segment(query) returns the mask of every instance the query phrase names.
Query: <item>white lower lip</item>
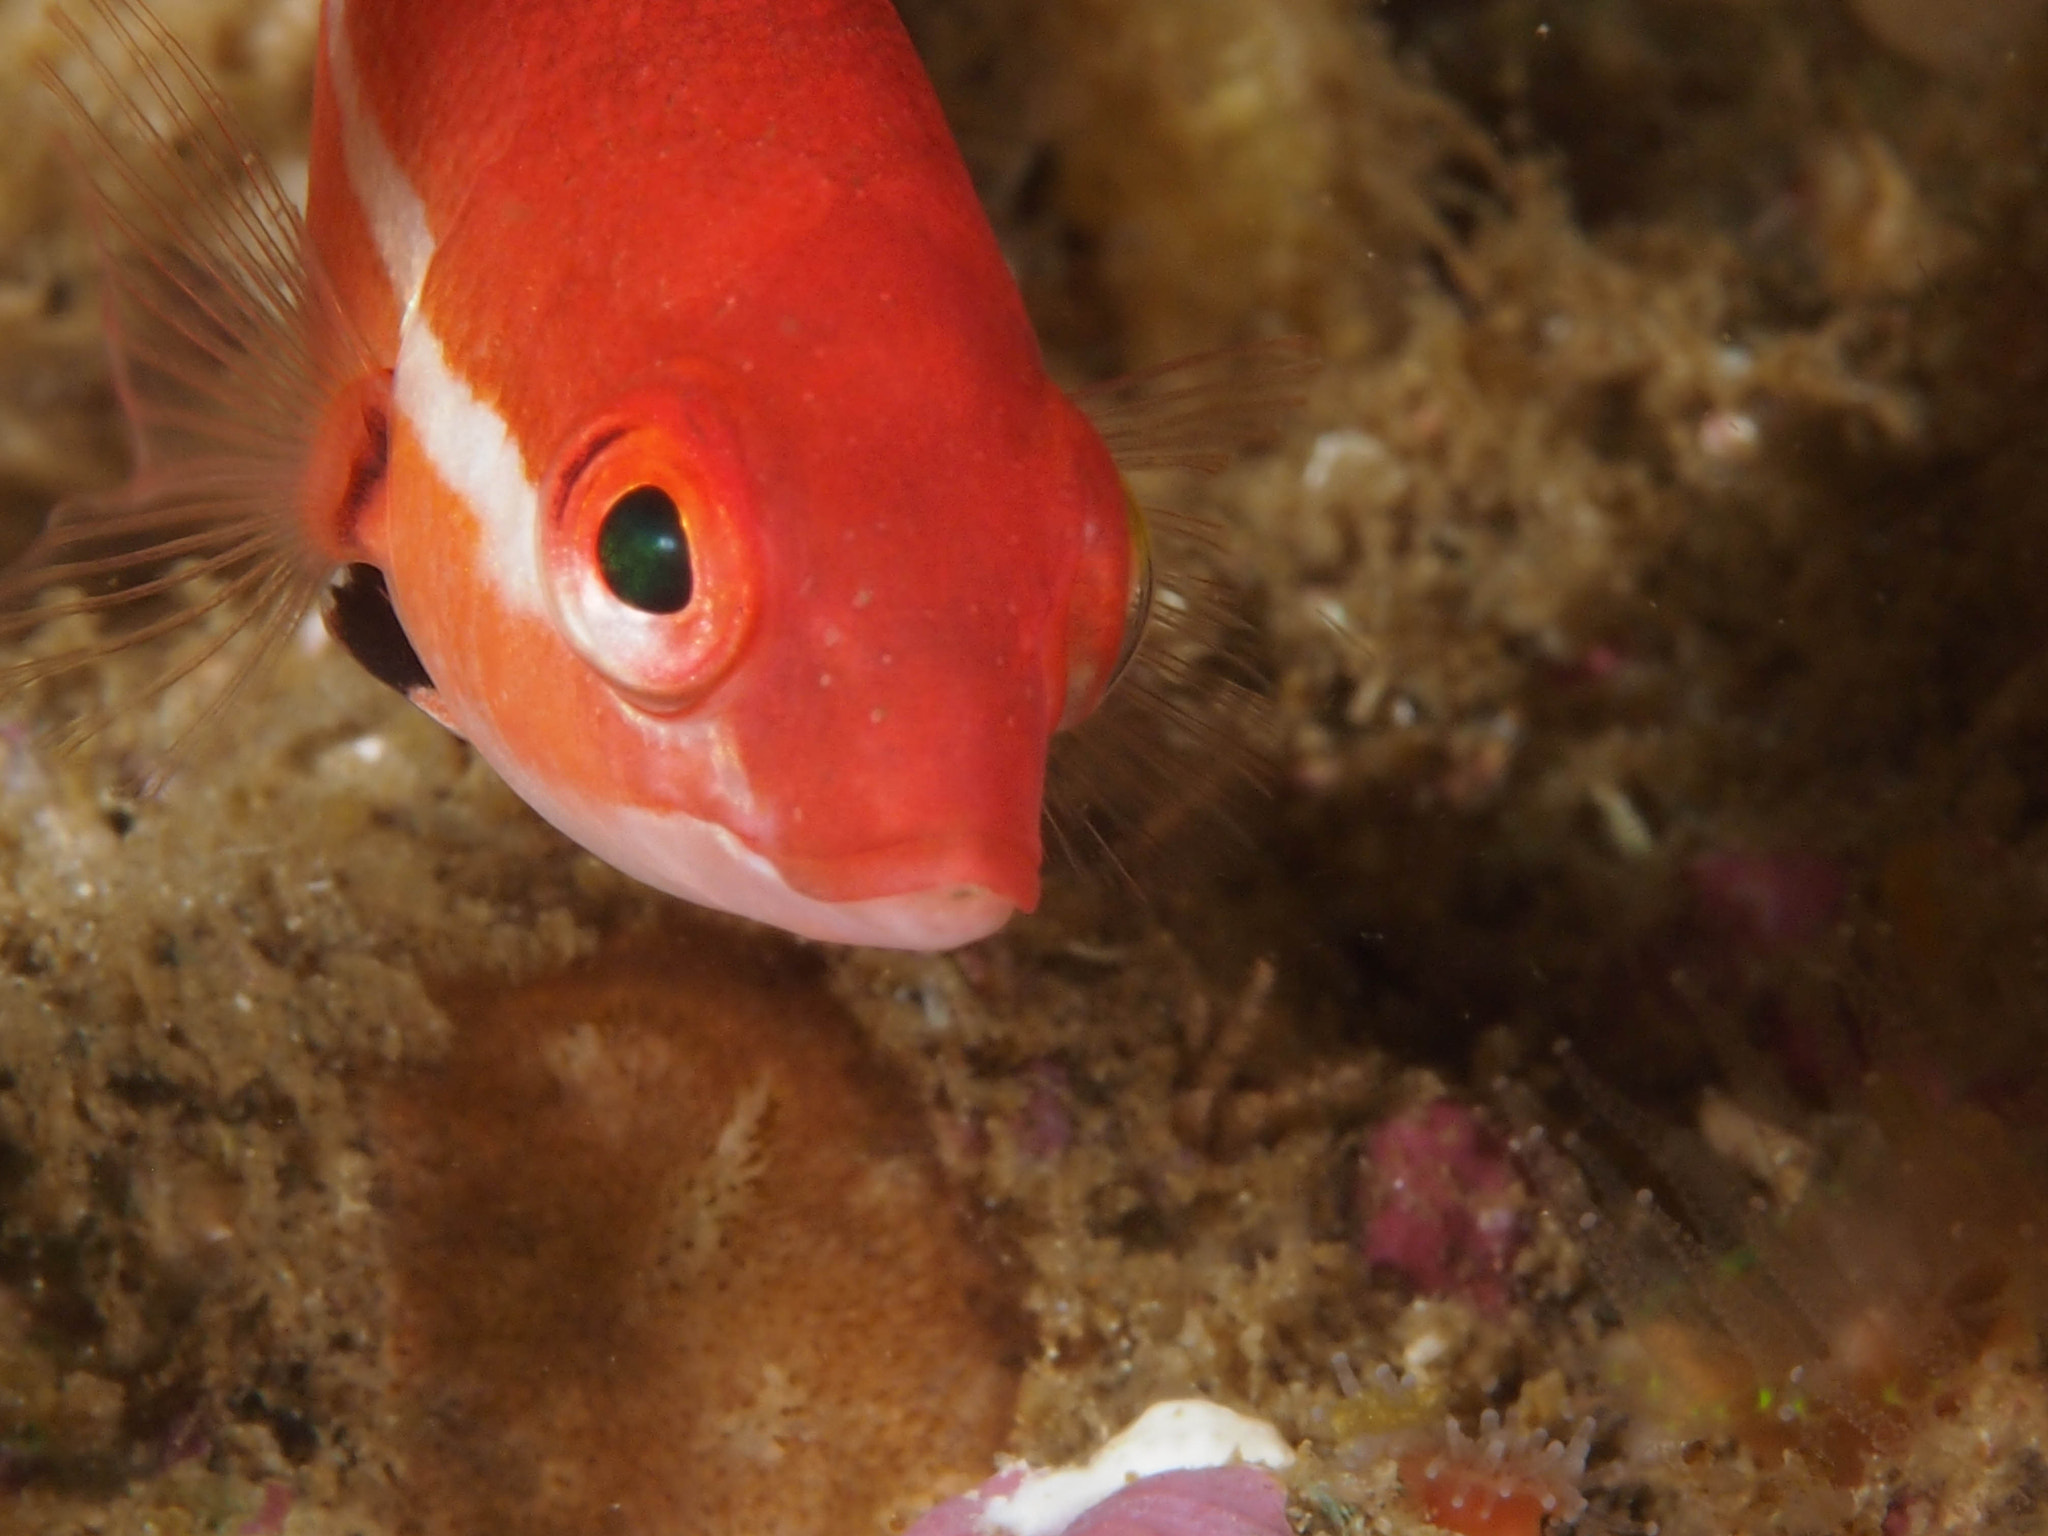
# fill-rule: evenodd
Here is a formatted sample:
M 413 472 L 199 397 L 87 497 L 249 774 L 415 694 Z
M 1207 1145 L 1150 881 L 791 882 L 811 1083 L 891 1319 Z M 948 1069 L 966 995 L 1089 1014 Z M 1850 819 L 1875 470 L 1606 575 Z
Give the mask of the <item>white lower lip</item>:
M 1000 929 L 1017 910 L 1012 902 L 979 886 L 956 886 L 840 903 L 823 901 L 792 889 L 769 860 L 745 846 L 725 828 L 678 814 L 587 804 L 507 775 L 516 790 L 553 825 L 614 867 L 656 888 L 706 906 L 773 925 L 804 937 L 829 942 L 917 951 L 945 951 L 985 937 Z
M 684 815 L 588 801 L 549 781 L 525 773 L 520 759 L 497 740 L 488 722 L 451 715 L 442 721 L 470 741 L 527 804 L 577 843 L 621 871 L 653 887 L 698 904 L 779 927 L 798 936 L 828 942 L 924 952 L 944 951 L 979 940 L 999 930 L 1017 910 L 1015 903 L 981 886 L 956 885 L 848 902 L 830 902 L 802 894 L 788 884 L 770 860 L 745 845 L 725 827 Z
M 744 846 L 725 829 L 685 817 L 626 809 L 608 811 L 578 826 L 555 823 L 617 868 L 651 885 L 704 905 L 768 923 L 809 939 L 917 951 L 948 950 L 985 937 L 1000 929 L 1016 911 L 1013 903 L 979 886 L 958 886 L 840 903 L 824 902 L 791 889 L 769 861 Z

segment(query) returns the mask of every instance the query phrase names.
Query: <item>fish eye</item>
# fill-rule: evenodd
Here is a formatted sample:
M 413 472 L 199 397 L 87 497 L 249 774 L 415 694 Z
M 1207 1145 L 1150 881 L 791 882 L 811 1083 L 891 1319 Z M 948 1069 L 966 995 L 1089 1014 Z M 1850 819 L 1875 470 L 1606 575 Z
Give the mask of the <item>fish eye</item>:
M 620 601 L 647 614 L 673 614 L 689 604 L 694 586 L 689 544 L 675 500 L 658 486 L 644 485 L 628 491 L 612 504 L 599 528 L 596 549 L 599 570 L 607 586 Z
M 652 390 L 627 397 L 564 443 L 542 485 L 538 552 L 543 594 L 560 636 L 623 701 L 650 713 L 677 714 L 696 706 L 731 669 L 751 632 L 761 582 L 749 482 L 733 435 L 713 406 L 696 394 Z

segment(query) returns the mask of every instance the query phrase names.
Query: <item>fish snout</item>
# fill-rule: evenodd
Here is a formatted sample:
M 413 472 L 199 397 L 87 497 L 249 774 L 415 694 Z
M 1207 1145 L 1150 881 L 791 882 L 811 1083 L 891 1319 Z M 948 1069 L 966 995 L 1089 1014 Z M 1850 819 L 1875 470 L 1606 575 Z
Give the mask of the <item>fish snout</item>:
M 841 932 L 830 935 L 843 941 L 922 950 L 950 949 L 996 932 L 1016 912 L 1033 910 L 1039 898 L 1041 849 L 1034 825 L 1025 839 L 982 831 L 918 837 L 867 848 L 812 855 L 786 849 L 771 860 L 792 892 L 814 903 Z
M 840 942 L 926 952 L 950 950 L 995 934 L 1020 909 L 1017 903 L 996 892 L 980 886 L 956 885 L 846 903 L 828 909 L 836 919 L 832 931 L 815 935 Z

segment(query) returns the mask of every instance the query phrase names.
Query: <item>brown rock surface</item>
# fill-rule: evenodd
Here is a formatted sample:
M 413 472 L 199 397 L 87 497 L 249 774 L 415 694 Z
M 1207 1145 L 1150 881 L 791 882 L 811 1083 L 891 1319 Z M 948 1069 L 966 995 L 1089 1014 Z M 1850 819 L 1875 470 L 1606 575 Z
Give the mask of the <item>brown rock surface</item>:
M 373 1115 L 389 1197 L 396 1295 L 390 1349 L 400 1414 L 411 1421 L 400 1525 L 436 1532 L 610 1531 L 779 1532 L 866 1530 L 984 1472 L 1009 1429 L 1023 1340 L 1002 1276 L 943 1187 L 916 1102 L 862 1050 L 850 1020 L 824 996 L 817 963 L 785 942 L 733 940 L 694 924 L 665 933 L 659 955 L 649 950 L 562 978 L 449 999 L 457 1034 L 446 1061 L 394 1079 Z

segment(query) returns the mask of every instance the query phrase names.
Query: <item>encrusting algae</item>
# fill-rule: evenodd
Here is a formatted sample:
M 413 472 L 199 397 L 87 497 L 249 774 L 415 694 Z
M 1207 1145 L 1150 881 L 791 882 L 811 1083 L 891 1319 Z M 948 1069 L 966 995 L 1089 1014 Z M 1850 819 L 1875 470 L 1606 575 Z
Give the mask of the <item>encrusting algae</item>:
M 52 683 L 0 713 L 0 1530 L 301 1536 L 592 1526 L 613 1501 L 655 1530 L 898 1529 L 1017 1459 L 1077 1466 L 1155 1403 L 1201 1398 L 1267 1422 L 1290 1448 L 1288 1521 L 1302 1533 L 2036 1533 L 2048 1528 L 2040 1275 L 2017 1242 L 2043 1191 L 2048 540 L 2040 23 L 2029 3 L 1904 9 L 1870 0 L 1409 0 L 1367 8 L 1323 0 L 905 0 L 1059 375 L 1097 379 L 1183 351 L 1306 331 L 1330 360 L 1296 422 L 1259 456 L 1157 497 L 1213 519 L 1236 668 L 1264 670 L 1279 761 L 1230 840 L 1193 818 L 1123 880 L 1055 879 L 1044 914 L 953 957 L 876 957 L 702 925 L 569 847 L 456 744 L 315 638 L 292 644 L 154 800 L 130 792 L 207 694 L 203 676 L 61 760 L 37 732 L 132 690 L 150 656 Z M 59 45 L 31 10 L 0 16 L 11 139 L 0 152 L 0 497 L 18 543 L 58 493 L 120 478 L 88 253 L 31 68 Z M 306 0 L 184 0 L 160 7 L 283 166 L 301 149 L 315 8 Z M 1611 1097 L 1598 1113 L 1560 1077 L 1558 1037 Z

